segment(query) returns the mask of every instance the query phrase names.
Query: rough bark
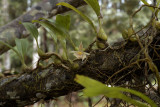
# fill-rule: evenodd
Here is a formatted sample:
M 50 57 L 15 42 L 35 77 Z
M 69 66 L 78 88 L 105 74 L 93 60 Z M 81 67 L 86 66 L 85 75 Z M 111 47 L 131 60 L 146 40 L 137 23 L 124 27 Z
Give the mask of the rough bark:
M 81 6 L 85 4 L 83 0 L 44 0 L 36 6 L 31 9 L 31 10 L 27 12 L 23 15 L 14 20 L 6 25 L 1 27 L 0 30 L 0 40 L 4 41 L 12 46 L 16 45 L 15 44 L 15 38 L 23 38 L 28 36 L 28 35 L 25 29 L 22 24 L 18 23 L 21 22 L 31 22 L 32 20 L 36 20 L 43 17 L 44 18 L 48 18 L 54 16 L 54 15 L 63 13 L 69 10 L 69 9 L 60 6 L 56 6 L 57 3 L 62 2 L 66 2 L 76 7 L 77 7 Z M 9 50 L 9 48 L 1 44 L 0 45 L 0 54 L 2 54 L 8 50 Z

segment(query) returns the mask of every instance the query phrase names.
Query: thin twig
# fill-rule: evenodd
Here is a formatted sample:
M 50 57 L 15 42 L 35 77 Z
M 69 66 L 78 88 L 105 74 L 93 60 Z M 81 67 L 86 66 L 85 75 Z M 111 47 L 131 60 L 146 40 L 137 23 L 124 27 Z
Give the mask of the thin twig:
M 110 76 L 106 82 L 107 85 L 111 79 L 112 78 L 116 75 L 129 68 L 133 65 L 137 64 L 137 61 L 136 61 L 132 63 L 127 66 L 123 67 L 123 68 L 116 72 L 111 76 Z M 139 59 L 138 62 L 141 62 L 142 60 L 142 62 L 147 60 L 145 59 Z
M 97 102 L 95 102 L 97 103 L 92 106 L 95 107 L 100 101 L 101 103 L 101 100 L 106 96 L 102 96 L 102 98 Z

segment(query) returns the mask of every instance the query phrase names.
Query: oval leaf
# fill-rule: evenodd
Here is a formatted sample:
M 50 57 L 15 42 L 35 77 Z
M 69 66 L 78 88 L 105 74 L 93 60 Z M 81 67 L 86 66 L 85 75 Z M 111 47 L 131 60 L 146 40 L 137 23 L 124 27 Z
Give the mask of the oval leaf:
M 73 10 L 78 13 L 81 17 L 91 25 L 95 31 L 96 33 L 96 29 L 92 21 L 85 15 L 80 11 L 71 5 L 67 3 L 63 2 L 59 3 L 56 5 L 61 5 L 69 8 Z
M 90 5 L 97 15 L 98 17 L 101 16 L 100 11 L 100 7 L 98 1 L 99 0 L 83 0 L 89 5 Z
M 22 56 L 24 57 L 27 52 L 28 46 L 28 41 L 25 39 L 20 39 L 16 38 L 15 41 L 17 49 L 17 50 L 21 55 Z
M 56 24 L 62 27 L 67 31 L 69 31 L 70 25 L 70 20 L 71 20 L 69 15 L 57 15 L 56 18 Z
M 37 29 L 36 26 L 31 23 L 27 22 L 23 23 L 22 23 L 26 29 L 36 40 L 36 42 L 39 34 Z
M 52 24 L 47 20 L 45 19 L 43 19 L 43 21 L 34 20 L 31 22 L 35 22 L 38 23 L 46 29 L 49 33 L 53 39 L 56 44 L 57 42 L 57 37 L 56 33 L 64 34 L 63 33 L 63 32 L 59 30 Z

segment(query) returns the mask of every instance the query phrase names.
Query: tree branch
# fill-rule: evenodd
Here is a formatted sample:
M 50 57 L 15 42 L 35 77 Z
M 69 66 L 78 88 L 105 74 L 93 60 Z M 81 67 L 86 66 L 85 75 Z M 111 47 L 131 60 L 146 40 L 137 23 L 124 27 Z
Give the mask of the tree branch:
M 127 63 L 129 61 L 138 54 L 140 48 L 135 45 L 128 44 L 124 49 L 120 49 L 116 50 L 108 49 L 106 51 L 94 50 L 85 62 L 81 62 L 81 60 L 74 62 L 79 64 L 80 66 L 81 67 L 77 70 L 68 70 L 62 67 L 58 67 L 54 65 L 53 65 L 48 68 L 43 70 L 39 69 L 34 71 L 30 73 L 26 73 L 19 76 L 14 76 L 6 78 L 0 80 L 0 106 L 7 106 L 7 107 L 15 105 L 18 106 L 24 106 L 29 104 L 33 104 L 35 102 L 40 100 L 41 99 L 46 99 L 44 100 L 51 99 L 64 95 L 68 94 L 68 93 L 82 89 L 82 87 L 76 83 L 74 81 L 75 74 L 79 74 L 88 76 L 103 82 L 106 82 L 109 76 L 110 76 L 119 69 L 123 67 L 123 64 L 120 62 Z M 130 46 L 132 47 L 134 48 L 130 48 Z

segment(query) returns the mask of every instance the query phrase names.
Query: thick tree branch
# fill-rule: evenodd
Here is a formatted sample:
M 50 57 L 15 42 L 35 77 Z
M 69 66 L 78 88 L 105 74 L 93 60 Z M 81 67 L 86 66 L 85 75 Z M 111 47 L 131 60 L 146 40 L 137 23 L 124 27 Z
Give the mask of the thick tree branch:
M 76 7 L 78 7 L 83 5 L 86 3 L 82 0 L 42 0 L 44 1 L 38 4 L 38 5 L 34 7 L 29 11 L 25 13 L 25 14 L 21 16 L 4 26 L 0 28 L 0 40 L 4 41 L 13 46 L 15 45 L 15 38 L 23 38 L 28 36 L 27 31 L 26 33 L 25 29 L 22 24 L 18 23 L 21 22 L 31 22 L 32 20 L 36 20 L 43 17 L 43 18 L 47 18 L 57 15 L 55 14 L 60 14 L 70 10 L 64 7 L 57 6 L 55 5 L 59 2 L 66 2 Z M 4 46 L 5 45 L 0 44 L 0 54 L 2 54 L 8 50 L 9 50 L 8 47 Z
M 145 77 L 144 72 L 144 64 L 147 59 L 145 59 L 143 52 L 138 43 L 139 42 L 128 42 L 127 44 L 119 49 L 112 49 L 108 48 L 104 51 L 105 50 L 95 50 L 91 51 L 90 55 L 85 61 L 77 60 L 73 63 L 78 63 L 80 67 L 76 70 L 71 68 L 68 64 L 67 66 L 71 69 L 66 69 L 66 68 L 59 65 L 55 65 L 53 64 L 49 67 L 45 69 L 40 68 L 31 72 L 25 73 L 18 76 L 13 76 L 7 77 L 0 79 L 0 106 L 9 107 L 13 107 L 13 105 L 18 106 L 23 106 L 27 105 L 32 104 L 41 99 L 47 100 L 64 95 L 68 94 L 68 93 L 82 89 L 83 87 L 74 82 L 75 75 L 78 74 L 84 75 L 98 80 L 104 83 L 108 80 L 108 78 L 117 73 L 110 81 L 108 82 L 115 83 L 115 85 L 124 85 L 125 82 L 136 78 Z M 157 44 L 159 40 L 158 35 L 154 38 L 153 44 L 155 45 L 155 40 Z M 153 54 L 153 48 L 150 47 L 148 51 L 152 56 Z M 155 64 L 159 64 L 159 60 L 155 60 Z M 132 72 L 131 76 L 127 73 L 129 73 Z M 157 66 L 158 68 L 159 70 L 159 66 Z M 120 73 L 116 72 L 119 71 Z M 143 86 L 142 84 L 139 85 Z
M 64 95 L 65 95 L 71 92 L 76 91 L 83 88 L 81 86 L 74 82 L 75 74 L 79 74 L 89 76 L 93 78 L 103 82 L 107 81 L 108 77 L 118 70 L 123 67 L 123 63 L 129 63 L 130 60 L 137 55 L 140 49 L 137 45 L 132 45 L 132 43 L 122 49 L 115 50 L 109 49 L 105 51 L 95 50 L 94 50 L 85 62 L 77 61 L 74 63 L 79 63 L 80 67 L 78 70 L 68 70 L 62 67 L 58 67 L 53 65 L 48 68 L 43 70 L 39 69 L 30 73 L 26 73 L 19 76 L 10 77 L 6 78 L 0 80 L 0 105 L 2 106 L 6 106 L 8 107 L 13 105 L 20 106 L 28 105 L 40 100 L 41 99 L 46 99 L 44 100 L 50 99 Z

